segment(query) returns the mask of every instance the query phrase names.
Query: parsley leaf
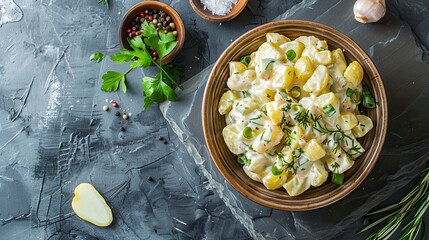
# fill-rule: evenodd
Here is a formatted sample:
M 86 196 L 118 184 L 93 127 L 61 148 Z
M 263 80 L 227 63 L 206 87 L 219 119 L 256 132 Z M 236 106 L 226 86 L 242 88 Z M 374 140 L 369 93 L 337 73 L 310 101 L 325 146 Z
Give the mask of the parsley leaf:
M 130 40 L 129 41 L 130 45 L 135 51 L 139 49 L 143 49 L 145 48 L 145 44 L 144 44 L 142 39 L 142 35 L 138 35 L 140 36 L 135 37 Z
M 144 21 L 142 25 L 142 35 L 146 37 L 154 36 L 158 36 L 158 31 L 157 33 L 155 24 L 151 23 L 147 22 L 149 21 Z
M 143 79 L 142 86 L 145 90 L 144 91 L 145 96 L 144 103 L 144 109 L 147 109 L 152 103 L 157 102 L 161 102 L 165 100 L 165 98 L 170 101 L 175 101 L 176 99 L 176 94 L 171 86 L 168 85 L 165 80 L 161 72 L 157 74 L 156 74 L 155 78 L 153 78 L 145 76 Z
M 172 42 L 176 40 L 176 38 L 172 32 L 168 32 L 166 35 L 163 31 L 159 32 L 160 41 L 163 43 L 168 43 Z
M 150 66 L 152 59 L 151 55 L 149 53 L 146 49 L 146 47 L 142 39 L 142 35 L 141 35 L 134 38 L 129 41 L 130 45 L 134 50 L 135 51 L 130 51 L 136 58 L 136 59 L 131 65 L 132 68 L 142 67 L 146 68 L 146 67 Z
M 111 56 L 111 60 L 120 64 L 124 62 L 128 62 L 132 60 L 135 56 L 135 53 L 132 51 L 125 49 L 120 49 L 120 53 L 117 53 Z
M 152 59 L 151 55 L 147 52 L 147 50 L 142 51 L 140 50 L 136 50 L 135 54 L 137 58 L 131 65 L 132 68 L 143 67 L 145 68 L 151 65 Z
M 122 82 L 122 89 L 124 93 L 125 93 L 127 89 L 125 81 L 125 74 L 113 71 L 109 71 L 103 75 L 102 78 L 103 80 L 101 88 L 102 90 L 108 92 L 117 91 L 119 86 L 119 83 Z
M 155 25 L 152 23 L 147 23 L 147 21 L 146 20 L 143 24 L 143 29 L 142 34 L 147 37 L 143 40 L 148 46 L 154 48 L 157 53 L 160 60 L 161 60 L 172 51 L 177 44 L 177 41 L 175 41 L 175 37 L 173 33 L 168 33 L 166 34 L 162 31 L 158 33 L 156 31 Z
M 96 61 L 97 63 L 101 62 L 104 58 L 104 54 L 100 52 L 96 52 L 94 53 L 90 56 L 90 60 L 92 61 Z

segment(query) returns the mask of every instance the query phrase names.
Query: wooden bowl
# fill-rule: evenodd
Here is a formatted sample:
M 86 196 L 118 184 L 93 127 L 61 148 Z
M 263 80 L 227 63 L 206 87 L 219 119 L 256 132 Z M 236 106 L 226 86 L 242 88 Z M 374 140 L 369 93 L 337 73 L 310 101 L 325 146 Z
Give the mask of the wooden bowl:
M 382 79 L 374 64 L 366 53 L 353 40 L 341 33 L 323 24 L 308 21 L 294 20 L 283 20 L 285 21 L 272 22 L 258 27 L 244 34 L 231 44 L 218 59 L 209 77 L 205 90 L 203 99 L 202 116 L 203 130 L 208 149 L 214 162 L 225 179 L 239 192 L 246 197 L 260 204 L 276 209 L 294 211 L 303 211 L 320 208 L 331 204 L 343 198 L 359 186 L 368 175 L 375 165 L 383 145 L 387 129 L 387 101 Z M 356 59 L 362 66 L 365 72 L 363 83 L 367 84 L 378 104 L 374 109 L 364 110 L 364 114 L 370 117 L 374 124 L 374 128 L 364 137 L 359 140 L 366 152 L 356 160 L 352 168 L 345 172 L 345 182 L 340 186 L 333 183 L 328 179 L 323 186 L 310 189 L 298 196 L 292 197 L 282 188 L 275 190 L 267 190 L 262 183 L 254 181 L 248 177 L 236 159 L 235 155 L 231 153 L 225 143 L 221 133 L 225 125 L 225 118 L 218 113 L 218 101 L 227 88 L 226 83 L 229 73 L 228 62 L 239 60 L 240 56 L 247 55 L 257 50 L 260 45 L 266 41 L 265 34 L 271 32 L 275 32 L 283 34 L 292 39 L 302 35 L 312 35 L 328 42 L 330 49 L 341 48 L 345 50 L 344 54 L 348 63 Z
M 237 3 L 233 5 L 231 11 L 227 14 L 223 16 L 218 15 L 214 15 L 210 10 L 204 8 L 206 7 L 201 3 L 201 0 L 190 0 L 190 3 L 195 12 L 202 18 L 208 21 L 213 22 L 223 22 L 230 21 L 241 13 L 247 4 L 249 0 L 237 0 Z
M 132 50 L 128 42 L 128 33 L 126 32 L 129 27 L 134 19 L 138 16 L 141 11 L 148 9 L 156 9 L 161 10 L 167 13 L 172 19 L 176 26 L 177 36 L 177 44 L 175 48 L 168 55 L 163 58 L 163 63 L 166 64 L 170 62 L 178 55 L 180 51 L 183 46 L 185 39 L 185 28 L 182 20 L 179 14 L 170 6 L 161 2 L 147 0 L 149 1 L 143 1 L 135 5 L 128 10 L 124 16 L 121 22 L 119 30 L 119 38 L 120 46 L 127 49 Z

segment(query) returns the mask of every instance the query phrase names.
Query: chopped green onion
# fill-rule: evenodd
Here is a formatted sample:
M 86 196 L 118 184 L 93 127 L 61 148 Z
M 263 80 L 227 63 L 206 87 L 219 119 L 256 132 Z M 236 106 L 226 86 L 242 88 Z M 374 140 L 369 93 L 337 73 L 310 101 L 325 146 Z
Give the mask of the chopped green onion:
M 375 100 L 368 88 L 367 85 L 365 85 L 363 86 L 362 105 L 367 108 L 375 108 L 376 106 Z
M 331 181 L 336 184 L 341 185 L 343 184 L 344 178 L 344 174 L 333 173 Z
M 295 98 L 295 99 L 300 97 L 301 95 L 301 90 L 299 86 L 294 86 L 290 91 L 292 97 Z
M 346 95 L 346 96 L 351 98 L 355 92 L 353 89 L 349 88 L 347 88 Z
M 358 92 L 350 88 L 348 88 L 346 92 L 346 96 L 350 98 L 352 102 L 356 104 L 360 103 L 360 97 Z
M 248 55 L 244 56 L 243 55 L 240 59 L 240 62 L 246 65 L 247 67 L 250 63 L 251 59 L 252 58 Z
M 243 164 L 247 164 L 250 160 L 243 154 L 241 154 L 237 156 L 237 159 L 238 163 Z
M 372 96 L 365 95 L 364 94 L 362 103 L 364 107 L 369 108 L 375 108 L 375 102 L 374 98 L 370 97 Z
M 336 112 L 335 108 L 330 104 L 324 107 L 323 108 L 324 111 L 328 116 L 329 117 L 333 116 Z
M 288 60 L 294 60 L 296 56 L 296 52 L 293 50 L 291 49 L 287 51 L 286 54 Z
M 266 65 L 265 70 L 267 70 L 270 65 L 276 61 L 274 60 L 270 60 L 270 62 Z
M 244 128 L 242 133 L 244 138 L 249 139 L 251 139 L 253 136 L 254 135 L 253 132 L 252 128 L 248 127 L 246 127 Z
M 272 174 L 276 176 L 281 174 L 283 171 L 278 169 L 275 165 L 276 164 L 273 164 L 271 170 Z
M 244 91 L 242 92 L 244 97 L 247 98 L 245 97 L 250 97 L 251 95 L 252 94 L 248 91 Z

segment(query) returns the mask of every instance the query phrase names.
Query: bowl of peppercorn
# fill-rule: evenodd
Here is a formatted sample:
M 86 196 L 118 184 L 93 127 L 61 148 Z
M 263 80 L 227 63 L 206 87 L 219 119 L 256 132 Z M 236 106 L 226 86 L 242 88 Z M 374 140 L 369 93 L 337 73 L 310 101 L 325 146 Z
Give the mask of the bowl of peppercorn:
M 144 26 L 148 24 L 153 25 L 158 33 L 162 32 L 171 36 L 172 35 L 177 43 L 172 51 L 162 59 L 162 63 L 166 64 L 172 61 L 179 53 L 184 44 L 185 36 L 185 28 L 182 19 L 175 9 L 168 5 L 157 1 L 143 1 L 130 8 L 124 16 L 119 29 L 120 43 L 121 47 L 132 51 L 129 41 L 136 37 L 141 36 L 145 39 L 144 32 Z M 153 59 L 159 61 L 159 56 L 155 49 L 148 46 L 146 48 L 151 55 Z

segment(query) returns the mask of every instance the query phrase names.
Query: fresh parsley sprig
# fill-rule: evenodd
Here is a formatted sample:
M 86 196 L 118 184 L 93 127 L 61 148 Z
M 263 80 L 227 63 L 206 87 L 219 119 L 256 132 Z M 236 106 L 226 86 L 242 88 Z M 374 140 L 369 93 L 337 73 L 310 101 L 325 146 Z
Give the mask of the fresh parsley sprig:
M 141 67 L 146 68 L 152 64 L 158 68 L 159 72 L 153 77 L 145 76 L 142 80 L 142 85 L 145 97 L 144 102 L 144 109 L 146 109 L 155 102 L 161 102 L 166 99 L 170 101 L 176 101 L 175 86 L 183 90 L 183 86 L 178 82 L 177 78 L 183 76 L 183 71 L 176 66 L 171 64 L 165 65 L 162 62 L 163 58 L 169 54 L 173 50 L 177 43 L 175 36 L 171 33 L 157 32 L 154 24 L 146 21 L 142 25 L 142 34 L 129 40 L 129 44 L 133 50 L 124 49 L 120 49 L 120 52 L 111 56 L 111 60 L 119 64 L 126 62 L 130 64 L 130 68 L 123 73 L 113 71 L 109 71 L 102 76 L 103 80 L 101 90 L 108 92 L 117 91 L 120 84 L 124 94 L 127 91 L 126 76 L 132 69 Z M 147 46 L 155 50 L 159 58 L 159 62 L 155 61 L 147 50 Z

